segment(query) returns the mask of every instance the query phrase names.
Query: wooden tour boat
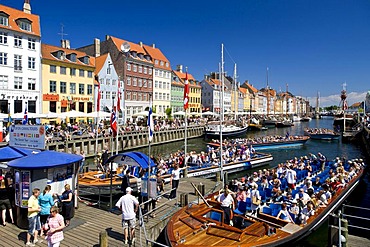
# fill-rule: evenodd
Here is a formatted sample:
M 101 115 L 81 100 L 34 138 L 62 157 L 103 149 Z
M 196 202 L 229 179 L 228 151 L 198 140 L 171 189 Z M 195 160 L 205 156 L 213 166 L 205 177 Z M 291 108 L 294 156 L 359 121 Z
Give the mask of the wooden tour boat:
M 254 149 L 259 151 L 262 150 L 280 148 L 294 147 L 303 145 L 311 138 L 308 136 L 290 136 L 292 137 L 288 138 L 277 139 L 273 141 L 260 142 L 251 140 L 252 141 L 250 141 L 246 139 L 240 139 L 234 144 L 238 146 L 243 144 L 248 146 L 252 145 Z M 220 147 L 219 142 L 211 142 L 207 144 L 215 147 Z
M 341 134 L 336 132 L 332 130 L 320 128 L 316 128 L 312 129 L 305 129 L 304 132 L 306 135 L 310 136 L 311 139 L 322 140 L 339 140 Z
M 306 236 L 318 228 L 331 213 L 339 207 L 355 188 L 359 183 L 363 173 L 364 168 L 362 165 L 357 174 L 348 182 L 344 188 L 338 189 L 329 201 L 326 207 L 317 207 L 315 214 L 308 219 L 306 224 L 299 224 L 289 223 L 276 217 L 276 209 L 279 205 L 276 203 L 265 203 L 261 211 L 255 217 L 248 213 L 248 199 L 247 201 L 244 213 L 238 214 L 234 213 L 232 226 L 223 222 L 224 213 L 216 199 L 219 193 L 215 193 L 208 196 L 199 204 L 192 203 L 179 210 L 170 220 L 165 230 L 166 240 L 166 245 L 179 247 L 192 246 L 233 246 L 237 247 L 262 246 L 284 246 Z M 315 166 L 319 171 L 318 176 L 325 174 L 321 177 L 329 176 L 325 172 L 329 172 L 330 166 L 329 164 L 322 173 L 320 168 Z

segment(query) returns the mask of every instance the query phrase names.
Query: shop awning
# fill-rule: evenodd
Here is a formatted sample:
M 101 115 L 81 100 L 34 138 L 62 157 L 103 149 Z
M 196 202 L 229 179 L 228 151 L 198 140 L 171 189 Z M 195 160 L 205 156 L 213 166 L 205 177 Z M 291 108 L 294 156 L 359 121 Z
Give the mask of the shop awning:
M 46 150 L 39 153 L 28 156 L 14 160 L 10 161 L 8 164 L 9 167 L 24 169 L 44 169 L 61 166 L 71 164 L 82 160 L 82 156 L 78 155 Z
M 132 151 L 134 152 L 130 152 L 120 153 L 116 155 L 110 157 L 107 161 L 107 163 L 114 162 L 112 163 L 123 164 L 130 166 L 139 166 L 144 169 L 148 169 L 148 156 L 143 153 Z M 151 167 L 156 166 L 152 159 L 150 159 L 150 165 Z
M 7 146 L 0 149 L 0 162 L 5 162 L 20 158 L 31 155 L 32 154 L 41 152 L 40 150 L 24 148 L 15 147 Z

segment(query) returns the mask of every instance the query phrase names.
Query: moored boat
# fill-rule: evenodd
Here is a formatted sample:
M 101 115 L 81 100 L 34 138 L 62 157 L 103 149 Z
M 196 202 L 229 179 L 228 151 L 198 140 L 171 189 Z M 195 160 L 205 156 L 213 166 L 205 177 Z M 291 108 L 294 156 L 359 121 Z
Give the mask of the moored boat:
M 229 137 L 241 136 L 245 135 L 248 129 L 248 125 L 244 126 L 239 126 L 231 124 L 223 124 L 221 128 L 220 126 L 222 125 L 218 124 L 211 124 L 206 127 L 205 132 L 206 137 L 211 138 L 219 138 L 222 133 L 222 137 L 228 138 Z
M 284 246 L 291 244 L 313 232 L 324 222 L 326 218 L 338 208 L 357 186 L 359 183 L 364 171 L 364 164 L 360 162 L 354 165 L 347 163 L 342 166 L 346 171 L 353 174 L 348 179 L 343 186 L 338 186 L 333 190 L 331 198 L 327 200 L 323 206 L 315 206 L 314 213 L 303 221 L 294 223 L 282 219 L 277 217 L 282 207 L 282 204 L 276 203 L 272 203 L 266 193 L 261 199 L 262 203 L 261 210 L 256 216 L 249 213 L 252 201 L 247 199 L 245 203 L 240 203 L 235 211 L 232 220 L 233 224 L 224 223 L 224 211 L 221 207 L 221 203 L 216 199 L 219 195 L 216 193 L 206 196 L 203 202 L 198 204 L 193 203 L 184 207 L 172 216 L 165 230 L 166 240 L 167 245 L 172 246 L 236 246 L 244 247 L 257 246 Z M 338 168 L 335 163 L 329 162 L 323 167 L 318 163 L 310 163 L 316 175 L 325 182 L 329 177 L 330 170 Z M 308 199 L 307 205 L 312 203 L 312 199 Z M 304 180 L 305 176 L 299 179 Z
M 285 127 L 290 127 L 294 125 L 292 121 L 290 120 L 282 120 L 284 121 L 280 121 L 276 122 L 276 127 L 280 128 Z
M 313 128 L 311 129 L 305 129 L 304 131 L 305 135 L 311 136 L 310 137 L 311 139 L 322 140 L 337 140 L 340 138 L 341 134 L 329 129 L 319 128 Z

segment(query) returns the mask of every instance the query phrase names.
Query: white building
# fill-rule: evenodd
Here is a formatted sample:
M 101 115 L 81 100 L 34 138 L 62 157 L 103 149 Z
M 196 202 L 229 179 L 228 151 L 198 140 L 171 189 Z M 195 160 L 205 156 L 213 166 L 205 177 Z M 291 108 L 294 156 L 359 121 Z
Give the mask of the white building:
M 31 8 L 27 0 L 24 4 L 23 11 L 17 10 L 0 4 L 0 113 L 8 113 L 8 106 L 11 114 L 20 112 L 24 112 L 27 103 L 28 112 L 36 113 L 40 113 L 41 101 L 41 49 L 40 40 L 41 36 L 39 16 L 31 14 Z
M 97 77 L 99 84 L 97 85 L 95 87 L 95 111 L 106 111 L 110 112 L 112 108 L 112 105 L 116 106 L 117 104 L 118 96 L 120 99 L 120 109 L 123 109 L 123 84 L 120 80 L 113 63 L 111 57 L 109 53 L 96 57 L 96 67 L 95 74 Z M 99 90 L 99 86 L 100 84 L 100 89 L 100 109 L 97 109 L 97 101 Z M 123 114 L 118 114 L 121 121 Z

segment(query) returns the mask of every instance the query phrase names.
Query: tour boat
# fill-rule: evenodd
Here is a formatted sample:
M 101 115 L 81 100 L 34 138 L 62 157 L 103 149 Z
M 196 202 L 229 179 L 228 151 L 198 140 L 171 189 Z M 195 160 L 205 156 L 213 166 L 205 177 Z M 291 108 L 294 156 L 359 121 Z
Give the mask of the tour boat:
M 194 247 L 199 246 L 224 246 L 235 247 L 268 246 L 288 246 L 288 244 L 293 246 L 296 241 L 305 237 L 317 229 L 325 220 L 325 219 L 337 209 L 358 185 L 363 174 L 365 166 L 361 166 L 356 175 L 347 183 L 345 187 L 338 189 L 329 201 L 327 207 L 318 207 L 314 215 L 310 216 L 306 224 L 296 224 L 287 222 L 276 217 L 282 205 L 277 203 L 264 203 L 259 212 L 255 217 L 249 213 L 244 213 L 249 211 L 252 202 L 249 200 L 242 204 L 243 208 L 238 207 L 241 212 L 235 210 L 231 225 L 227 224 L 223 222 L 224 213 L 216 199 L 219 193 L 215 193 L 205 197 L 203 201 L 198 204 L 194 202 L 183 207 L 170 218 L 165 230 L 166 243 L 168 246 L 185 247 L 190 246 Z M 313 168 L 317 170 L 317 176 L 324 180 L 329 175 L 330 164 L 321 172 L 321 166 L 312 164 Z
M 341 134 L 333 131 L 333 130 L 319 128 L 316 128 L 312 129 L 305 129 L 304 131 L 305 135 L 309 136 L 311 139 L 322 140 L 339 140 Z
M 288 138 L 283 138 L 275 139 L 272 141 L 257 141 L 249 139 L 239 139 L 237 140 L 232 144 L 237 146 L 244 145 L 248 146 L 252 145 L 253 148 L 258 151 L 268 149 L 283 148 L 292 147 L 304 145 L 310 138 L 311 137 L 304 135 L 306 136 L 291 136 Z M 219 142 L 211 142 L 207 144 L 215 147 L 220 147 Z M 224 145 L 228 147 L 230 146 L 228 145 Z M 269 140 L 268 136 L 266 139 Z
M 248 125 L 244 126 L 230 125 L 223 124 L 221 128 L 220 126 L 222 125 L 218 124 L 210 124 L 212 125 L 208 125 L 205 129 L 205 133 L 206 137 L 211 138 L 215 138 L 219 137 L 222 133 L 222 137 L 226 138 L 230 137 L 241 136 L 245 135 L 248 129 Z

